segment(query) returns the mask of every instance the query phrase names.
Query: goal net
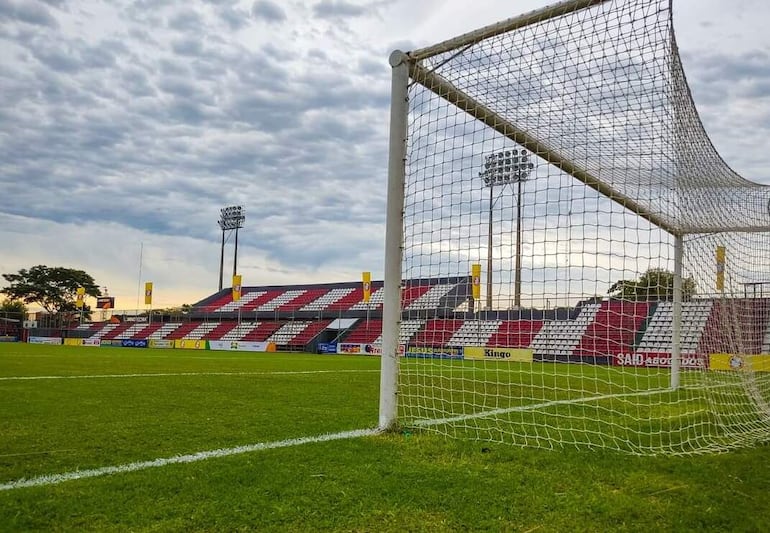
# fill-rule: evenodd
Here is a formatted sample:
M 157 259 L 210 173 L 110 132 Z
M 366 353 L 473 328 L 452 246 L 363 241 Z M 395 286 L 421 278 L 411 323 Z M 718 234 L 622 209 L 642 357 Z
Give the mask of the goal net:
M 721 450 L 770 441 L 770 188 L 739 177 L 718 155 L 699 120 L 679 58 L 669 0 L 566 1 L 420 50 L 392 55 L 393 76 L 380 415 L 381 427 L 407 426 L 455 437 L 548 448 L 569 446 L 609 448 L 639 454 L 682 454 Z M 451 278 L 468 280 L 442 292 L 430 280 Z

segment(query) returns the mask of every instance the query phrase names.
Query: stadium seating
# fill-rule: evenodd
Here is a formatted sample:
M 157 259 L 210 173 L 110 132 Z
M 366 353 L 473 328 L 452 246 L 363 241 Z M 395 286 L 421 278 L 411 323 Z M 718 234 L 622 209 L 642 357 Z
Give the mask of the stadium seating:
M 503 321 L 500 320 L 466 320 L 460 327 L 451 337 L 447 343 L 448 346 L 462 347 L 463 346 L 485 346 L 489 344 L 490 339 L 498 330 Z
M 309 302 L 298 310 L 303 311 L 320 311 L 334 309 L 338 310 L 343 309 L 347 309 L 352 305 L 360 300 L 362 294 L 357 296 L 347 304 L 341 303 L 357 290 L 353 287 L 345 287 L 343 288 L 334 288 L 324 293 L 314 300 Z
M 232 292 L 228 290 L 225 294 L 218 296 L 210 297 L 208 303 L 202 304 L 198 304 L 197 307 L 200 311 L 207 312 L 213 312 L 218 311 L 224 306 L 232 301 Z
M 233 321 L 224 321 L 217 324 L 215 328 L 208 332 L 207 337 L 208 340 L 221 340 L 225 334 L 234 328 L 238 324 Z
M 332 311 L 344 311 L 351 310 L 353 306 L 363 301 L 363 291 L 360 287 L 356 287 L 351 291 L 347 293 L 342 297 L 327 306 L 325 310 Z M 367 309 L 364 305 L 363 310 Z M 373 289 L 376 291 L 373 285 Z M 382 296 L 381 292 L 380 296 Z
M 286 312 L 297 311 L 301 309 L 311 302 L 315 301 L 325 294 L 329 293 L 328 289 L 322 288 L 311 288 L 299 294 L 292 299 L 283 304 L 280 305 L 274 310 Z
M 631 353 L 636 333 L 647 316 L 650 307 L 648 302 L 634 302 L 618 300 L 604 301 L 597 311 L 594 320 L 590 323 L 572 354 L 582 357 L 593 357 Z
M 412 344 L 416 346 L 427 347 L 446 347 L 453 335 L 460 329 L 465 320 L 451 319 L 429 319 L 424 329 L 418 332 L 413 339 Z
M 324 321 L 299 321 L 287 322 L 282 326 L 268 338 L 268 342 L 272 342 L 279 346 L 285 346 L 293 348 L 301 349 L 315 338 L 332 321 L 326 320 Z
M 384 300 L 384 288 L 381 287 L 377 289 L 374 289 L 370 296 L 369 302 L 363 302 L 363 291 L 360 292 L 360 300 L 349 308 L 350 310 L 357 311 L 375 310 L 381 308 Z
M 117 339 L 120 334 L 126 331 L 132 327 L 136 323 L 128 322 L 124 322 L 122 323 L 110 324 L 112 327 L 108 329 L 106 327 L 101 330 L 101 335 L 99 338 L 102 340 L 110 340 Z
M 636 348 L 636 352 L 651 353 L 671 353 L 672 349 L 673 315 L 673 303 L 666 301 L 657 304 L 640 341 Z M 711 313 L 713 302 L 705 299 L 682 302 L 682 314 L 680 335 L 681 339 L 681 351 L 685 354 L 691 354 L 696 353 L 707 321 Z
M 543 320 L 506 320 L 501 322 L 500 326 L 492 334 L 486 344 L 489 346 L 498 347 L 525 348 L 531 346 L 537 334 L 543 326 Z
M 455 284 L 437 284 L 432 286 L 411 287 L 406 289 L 402 293 L 402 307 L 406 310 L 432 310 L 439 307 L 443 298 L 455 287 Z
M 196 327 L 192 330 L 186 333 L 183 337 L 184 339 L 197 340 L 205 339 L 207 340 L 211 340 L 210 332 L 217 328 L 218 323 L 214 322 L 204 322 L 202 323 L 196 323 Z
M 370 320 L 362 319 L 345 335 L 344 342 L 349 343 L 354 343 L 365 344 L 372 343 L 381 337 L 382 331 L 382 320 L 378 319 L 372 319 Z
M 165 338 L 183 324 L 176 322 L 171 322 L 169 323 L 165 323 L 159 328 L 151 333 L 148 337 L 148 339 L 153 340 L 167 339 Z
M 536 356 L 547 360 L 568 358 L 572 356 L 575 349 L 589 326 L 594 320 L 600 308 L 600 304 L 585 304 L 575 320 L 559 320 L 545 321 L 532 342 L 532 347 Z
M 274 321 L 262 321 L 257 326 L 246 333 L 240 340 L 254 342 L 264 342 L 277 330 L 281 327 L 281 323 Z

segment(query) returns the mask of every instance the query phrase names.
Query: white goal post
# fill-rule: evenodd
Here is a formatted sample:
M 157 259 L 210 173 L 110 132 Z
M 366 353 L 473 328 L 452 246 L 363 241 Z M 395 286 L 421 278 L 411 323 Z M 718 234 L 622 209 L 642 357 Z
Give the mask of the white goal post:
M 379 428 L 415 427 L 445 435 L 524 446 L 605 448 L 639 454 L 683 454 L 716 451 L 770 441 L 770 187 L 741 178 L 723 161 L 708 138 L 690 94 L 675 40 L 671 0 L 568 0 L 416 51 L 391 53 L 392 80 Z M 439 291 L 435 280 L 456 280 Z

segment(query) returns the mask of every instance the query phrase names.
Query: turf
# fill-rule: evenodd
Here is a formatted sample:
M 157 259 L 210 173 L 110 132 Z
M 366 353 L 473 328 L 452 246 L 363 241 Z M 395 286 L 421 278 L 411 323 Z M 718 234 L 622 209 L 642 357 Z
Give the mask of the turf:
M 390 531 L 637 531 L 641 530 L 712 531 L 761 531 L 770 528 L 768 447 L 754 447 L 724 454 L 677 457 L 637 457 L 615 452 L 581 449 L 546 450 L 450 439 L 435 434 L 413 431 L 251 452 L 238 455 L 41 486 L 0 491 L 0 530 L 187 531 L 287 530 Z M 156 374 L 151 376 L 21 380 L 0 380 L 0 483 L 217 449 L 372 427 L 377 423 L 379 359 L 366 357 L 84 348 L 0 344 L 0 377 Z

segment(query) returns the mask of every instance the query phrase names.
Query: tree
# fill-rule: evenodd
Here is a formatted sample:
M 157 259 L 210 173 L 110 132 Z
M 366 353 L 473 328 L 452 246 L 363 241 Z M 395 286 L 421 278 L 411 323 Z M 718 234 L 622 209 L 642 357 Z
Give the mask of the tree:
M 3 317 L 22 321 L 26 319 L 28 313 L 28 309 L 22 300 L 15 299 L 5 299 L 0 305 L 0 317 Z
M 620 280 L 614 283 L 608 291 L 609 296 L 630 300 L 668 300 L 673 298 L 674 274 L 668 270 L 657 268 L 653 268 L 645 272 L 639 279 L 634 281 L 626 280 Z M 682 278 L 682 300 L 689 300 L 696 292 L 695 281 L 691 278 Z
M 59 267 L 50 267 L 43 265 L 37 265 L 28 269 L 21 269 L 17 274 L 3 274 L 2 276 L 10 285 L 0 290 L 12 300 L 19 300 L 28 304 L 37 304 L 50 314 L 55 314 L 77 311 L 76 302 L 78 288 L 83 286 L 86 295 L 94 297 L 100 296 L 100 291 L 92 276 L 81 270 Z

